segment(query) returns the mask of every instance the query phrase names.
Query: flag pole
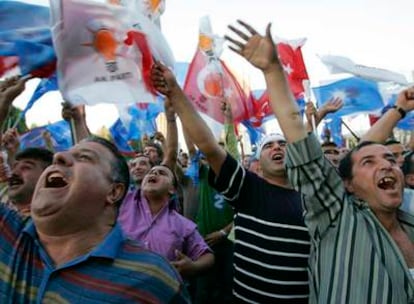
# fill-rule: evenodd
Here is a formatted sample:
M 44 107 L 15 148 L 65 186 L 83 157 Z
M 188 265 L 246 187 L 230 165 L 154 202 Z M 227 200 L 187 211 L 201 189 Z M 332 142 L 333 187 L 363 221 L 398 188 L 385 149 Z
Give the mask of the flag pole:
M 341 124 L 343 124 L 348 130 L 354 138 L 358 141 L 360 141 L 360 137 L 356 135 L 350 127 L 344 122 L 342 118 L 340 118 Z
M 78 141 L 76 134 L 75 122 L 73 118 L 70 118 L 69 124 L 70 123 L 71 134 L 73 145 L 76 145 Z
M 304 89 L 305 101 L 306 103 L 311 102 L 312 102 L 311 97 L 310 83 L 309 79 L 306 79 L 302 81 L 302 82 Z M 313 131 L 316 137 L 318 137 L 318 132 L 317 132 L 315 116 L 313 113 L 311 116 L 311 122 Z

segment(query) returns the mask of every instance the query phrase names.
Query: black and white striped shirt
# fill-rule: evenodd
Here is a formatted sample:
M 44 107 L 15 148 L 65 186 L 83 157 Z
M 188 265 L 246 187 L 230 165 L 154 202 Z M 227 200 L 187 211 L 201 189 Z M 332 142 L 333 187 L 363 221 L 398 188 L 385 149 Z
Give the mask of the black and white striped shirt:
M 300 194 L 295 191 L 270 184 L 263 179 L 252 173 L 244 170 L 241 164 L 228 155 L 220 171 L 220 175 L 216 177 L 210 169 L 210 183 L 235 207 L 236 215 L 234 223 L 235 230 L 234 266 L 235 270 L 233 295 L 236 303 L 308 303 L 308 276 L 307 269 L 310 246 L 309 235 L 303 220 L 303 212 Z

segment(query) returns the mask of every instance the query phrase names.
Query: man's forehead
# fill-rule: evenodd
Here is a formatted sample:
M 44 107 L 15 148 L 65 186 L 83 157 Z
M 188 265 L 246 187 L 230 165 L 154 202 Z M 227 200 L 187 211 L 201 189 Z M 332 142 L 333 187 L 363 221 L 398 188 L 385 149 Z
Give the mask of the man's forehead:
M 103 156 L 102 153 L 104 153 L 109 156 L 114 157 L 112 153 L 109 148 L 100 143 L 92 141 L 81 141 L 70 149 L 69 151 L 73 152 L 80 151 L 87 151 L 97 155 L 99 157 Z
M 392 153 L 388 147 L 380 144 L 372 144 L 360 148 L 359 150 L 355 151 L 354 150 L 353 156 L 356 158 L 361 158 L 369 156 L 388 155 L 392 155 Z
M 166 166 L 155 166 L 153 167 L 152 167 L 151 171 L 162 171 L 170 173 L 171 175 L 173 174 L 171 170 Z
M 137 156 L 130 161 L 136 162 L 143 161 L 148 161 L 149 163 L 149 159 L 148 156 L 144 155 L 139 155 Z
M 270 140 L 263 144 L 265 145 L 262 146 L 277 144 L 275 143 L 280 144 L 285 144 L 286 142 L 286 140 L 282 139 L 278 139 L 280 140 Z

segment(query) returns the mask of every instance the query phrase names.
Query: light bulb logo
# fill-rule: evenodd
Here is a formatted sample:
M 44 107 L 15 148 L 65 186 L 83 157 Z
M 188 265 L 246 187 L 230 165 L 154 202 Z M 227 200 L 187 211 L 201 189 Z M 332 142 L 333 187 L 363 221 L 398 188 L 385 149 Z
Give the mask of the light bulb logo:
M 215 55 L 213 53 L 214 41 L 211 37 L 203 33 L 200 33 L 199 36 L 199 44 L 198 42 L 199 47 L 201 50 L 202 51 L 209 56 Z
M 112 73 L 117 71 L 118 69 L 116 58 L 117 56 L 118 43 L 113 32 L 99 24 L 99 21 L 94 20 L 88 24 L 88 29 L 93 35 L 92 42 L 81 44 L 84 46 L 90 46 L 105 60 L 105 64 L 108 71 Z

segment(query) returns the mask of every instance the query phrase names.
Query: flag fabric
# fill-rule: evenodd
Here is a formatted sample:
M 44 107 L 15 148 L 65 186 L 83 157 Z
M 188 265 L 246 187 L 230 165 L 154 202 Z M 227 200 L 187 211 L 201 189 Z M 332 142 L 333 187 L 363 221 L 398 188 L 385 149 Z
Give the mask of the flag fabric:
M 14 30 L 22 28 L 44 27 L 49 25 L 49 11 L 48 7 L 44 6 L 28 4 L 23 2 L 15 1 L 0 1 L 0 31 L 5 31 Z
M 133 104 L 137 102 L 154 102 L 154 96 L 149 88 L 150 81 L 147 81 L 153 57 L 157 59 L 157 55 L 152 53 L 152 47 L 149 42 L 149 37 L 144 30 L 139 32 L 137 24 L 137 13 L 128 11 L 128 9 L 122 6 L 83 0 L 54 1 L 54 8 L 52 9 L 53 37 L 58 60 L 58 73 L 59 87 L 65 99 L 73 104 L 85 104 L 92 105 L 100 103 L 114 103 Z M 147 20 L 138 25 L 146 24 L 151 22 Z M 140 18 L 146 18 L 142 14 Z
M 22 75 L 26 75 L 30 74 L 36 77 L 49 77 L 55 70 L 56 59 L 49 30 L 50 29 L 31 29 L 22 31 L 17 30 L 14 32 L 0 32 L 0 56 L 8 58 L 16 58 Z M 49 35 L 49 40 L 45 37 Z M 45 32 L 49 32 L 46 35 Z
M 204 16 L 200 20 L 198 48 L 189 67 L 184 85 L 184 91 L 194 105 L 197 111 L 203 115 L 207 123 L 212 122 L 221 125 L 224 123 L 224 117 L 221 108 L 221 103 L 224 97 L 230 103 L 234 122 L 237 123 L 247 118 L 248 109 L 247 96 L 234 76 L 225 64 L 219 58 L 222 51 L 223 39 L 213 34 L 210 22 L 208 16 Z
M 383 107 L 383 102 L 382 97 L 375 82 L 355 77 L 354 77 L 334 82 L 330 84 L 314 88 L 313 91 L 317 102 L 317 106 L 320 107 L 333 98 L 342 98 L 344 105 L 340 110 L 327 116 L 329 118 L 333 116 L 340 117 L 346 115 L 363 112 L 372 112 Z
M 39 83 L 34 92 L 32 96 L 26 105 L 24 109 L 21 114 L 24 115 L 28 112 L 27 111 L 31 109 L 35 102 L 39 99 L 45 94 L 50 91 L 54 91 L 58 90 L 58 86 L 56 74 L 53 74 L 51 77 L 42 79 Z
M 324 56 L 320 56 L 321 61 L 329 68 L 331 73 L 349 73 L 359 77 L 375 81 L 393 82 L 399 84 L 403 85 L 407 85 L 408 83 L 405 76 L 401 74 L 391 71 L 383 69 L 356 64 L 350 59 L 342 56 L 322 55 Z
M 114 144 L 116 145 L 118 149 L 124 153 L 129 153 L 133 152 L 133 151 L 132 147 L 128 144 L 129 139 L 128 138 L 128 132 L 123 125 L 120 119 L 118 119 L 109 129 L 109 131 L 113 140 Z
M 242 124 L 246 129 L 246 131 L 249 137 L 251 147 L 257 147 L 260 145 L 259 144 L 265 135 L 265 133 L 264 129 L 260 126 L 255 126 L 248 120 L 246 120 L 241 122 Z
M 257 127 L 261 126 L 266 118 L 274 114 L 269 103 L 269 96 L 266 90 L 252 90 L 250 96 L 248 103 L 253 104 L 253 116 L 251 113 L 249 116 L 249 120 L 253 127 Z M 299 107 L 302 118 L 305 110 L 305 101 L 303 97 L 296 100 Z
M 221 100 L 225 97 L 231 105 L 234 122 L 239 122 L 243 120 L 247 117 L 247 98 L 242 88 L 228 68 L 221 60 L 213 61 L 204 54 L 198 49 L 189 67 L 184 85 L 184 91 L 199 112 L 205 114 L 222 125 L 224 122 L 224 117 L 221 110 Z
M 55 151 L 56 152 L 68 150 L 73 144 L 71 134 L 71 130 L 68 122 L 61 120 L 61 121 L 43 126 L 31 129 L 27 133 L 20 135 L 20 148 L 23 149 L 29 147 L 46 147 L 46 143 L 44 139 L 42 134 L 46 131 L 50 132 L 51 137 L 52 145 Z
M 185 81 L 186 77 L 189 67 L 189 63 L 185 62 L 176 62 L 174 66 L 174 71 L 176 79 L 181 88 L 182 86 L 183 88 Z
M 54 91 L 58 90 L 57 80 L 56 78 L 56 74 L 55 74 L 51 76 L 52 77 L 42 79 L 39 83 L 34 92 L 32 96 L 29 100 L 25 107 L 19 114 L 15 121 L 12 122 L 14 127 L 18 126 L 23 119 L 24 121 L 24 118 L 27 112 L 28 111 L 32 108 L 35 102 L 39 99 L 45 94 L 50 91 Z
M 333 117 L 330 119 L 325 120 L 324 131 L 321 132 L 321 136 L 323 141 L 324 139 L 324 134 L 326 134 L 326 129 L 328 130 L 331 140 L 332 141 L 339 147 L 343 147 L 344 145 L 344 140 L 342 136 L 342 122 L 341 118 L 337 117 Z
M 400 129 L 410 131 L 414 130 L 414 111 L 409 111 L 411 112 L 407 112 L 406 116 L 397 123 L 396 127 Z M 382 109 L 380 114 L 377 118 L 377 120 L 380 119 L 382 115 L 394 106 L 397 98 L 397 94 L 392 94 L 394 95 L 391 95 L 386 106 Z M 376 122 L 375 120 L 371 125 Z
M 18 66 L 19 61 L 18 57 L 14 56 L 12 56 L 4 57 L 0 56 L 0 77 L 1 77 L 6 73 Z
M 304 89 L 303 84 L 303 80 L 307 80 L 309 79 L 305 64 L 303 58 L 302 51 L 301 49 L 306 41 L 306 38 L 294 40 L 284 40 L 277 38 L 274 40 L 277 41 L 277 50 L 290 87 L 295 98 L 298 99 L 303 98 Z
M 32 5 L 16 1 L 0 1 L 0 56 L 9 56 L 18 57 L 20 69 L 23 75 L 31 74 L 37 77 L 47 77 L 54 71 L 56 58 L 55 57 L 49 25 L 49 8 L 42 6 Z M 22 16 L 29 16 L 23 19 Z M 3 69 L 0 69 L 1 74 Z
M 156 118 L 164 109 L 163 101 L 161 97 L 158 97 L 156 103 L 139 103 L 131 105 L 123 105 L 121 104 L 117 105 L 121 122 L 126 131 L 126 136 L 127 140 L 140 140 L 144 134 L 149 135 L 153 135 L 157 130 L 156 122 Z
M 305 38 L 293 40 L 286 40 L 276 37 L 275 40 L 279 58 L 284 70 L 290 88 L 301 109 L 302 113 L 304 110 L 304 92 L 303 81 L 309 79 L 302 53 L 302 47 L 306 41 Z M 261 122 L 263 118 L 273 113 L 269 104 L 269 96 L 267 90 L 262 92 L 260 97 L 254 99 L 254 114 L 257 123 Z
M 16 54 L 19 59 L 19 65 L 22 75 L 26 75 L 30 74 L 35 77 L 44 78 L 48 77 L 55 72 L 56 68 L 56 59 L 55 52 L 52 45 L 37 43 L 26 41 L 17 41 L 15 45 Z

